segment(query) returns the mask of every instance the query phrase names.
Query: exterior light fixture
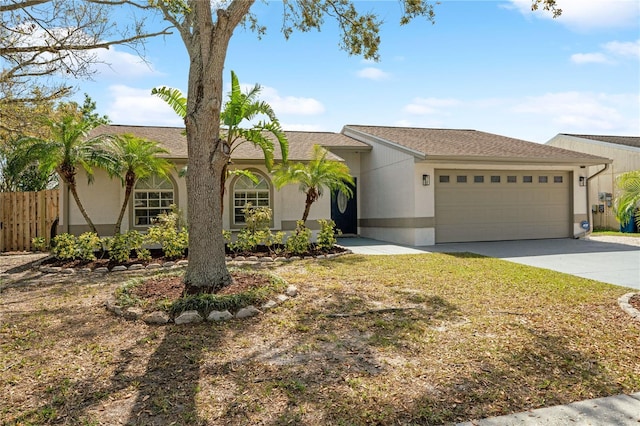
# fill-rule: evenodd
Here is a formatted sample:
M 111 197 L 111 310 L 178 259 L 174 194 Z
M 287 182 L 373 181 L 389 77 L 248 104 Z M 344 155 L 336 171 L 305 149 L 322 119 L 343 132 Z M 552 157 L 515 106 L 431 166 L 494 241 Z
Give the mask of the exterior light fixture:
M 423 186 L 429 186 L 430 184 L 430 176 L 427 174 L 423 174 L 422 177 L 422 182 Z
M 579 179 L 579 186 L 586 186 L 586 178 L 584 176 L 580 176 Z

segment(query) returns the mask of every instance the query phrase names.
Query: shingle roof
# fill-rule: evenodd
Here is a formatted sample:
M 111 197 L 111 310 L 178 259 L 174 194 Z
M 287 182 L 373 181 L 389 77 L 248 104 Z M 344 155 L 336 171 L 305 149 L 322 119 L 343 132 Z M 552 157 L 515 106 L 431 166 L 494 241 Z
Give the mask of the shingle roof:
M 169 151 L 168 158 L 187 159 L 187 144 L 184 128 L 174 127 L 111 125 L 104 125 L 93 130 L 89 136 L 95 136 L 101 134 L 111 134 L 116 135 L 128 133 L 157 142 L 163 147 Z M 302 161 L 309 160 L 313 145 L 319 144 L 325 147 L 346 147 L 366 149 L 370 149 L 370 146 L 338 133 L 317 132 L 285 131 L 289 144 L 289 160 L 296 161 Z M 262 151 L 249 143 L 244 143 L 237 146 L 234 150 L 232 156 L 234 160 L 263 160 Z M 275 159 L 281 159 L 281 153 L 276 142 Z M 341 161 L 340 157 L 330 154 L 327 158 Z
M 618 136 L 596 135 L 567 134 L 563 134 L 563 135 L 603 142 L 614 144 L 627 146 L 632 147 L 640 148 L 640 136 Z
M 474 130 L 439 129 L 348 125 L 343 128 L 343 133 L 354 136 L 349 129 L 373 136 L 381 140 L 407 148 L 417 154 L 423 155 L 425 159 L 431 158 L 470 159 L 491 159 L 499 161 L 528 161 L 540 163 L 547 162 L 560 162 L 600 164 L 611 161 L 604 158 L 541 144 Z

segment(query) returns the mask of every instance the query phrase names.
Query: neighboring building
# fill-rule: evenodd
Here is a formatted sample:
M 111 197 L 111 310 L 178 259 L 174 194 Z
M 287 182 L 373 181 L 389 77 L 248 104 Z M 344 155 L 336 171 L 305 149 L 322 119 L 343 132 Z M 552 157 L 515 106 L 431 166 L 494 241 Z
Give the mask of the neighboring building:
M 610 166 L 591 180 L 589 184 L 589 202 L 591 206 L 593 227 L 619 230 L 620 226 L 615 218 L 614 203 L 617 193 L 615 182 L 616 178 L 621 174 L 629 171 L 640 170 L 640 136 L 618 136 L 592 135 L 558 134 L 547 142 L 547 145 L 604 157 L 612 159 Z M 590 167 L 589 174 L 593 175 L 605 167 L 601 165 Z
M 579 237 L 585 234 L 582 224 L 589 219 L 585 183 L 590 176 L 589 167 L 604 167 L 610 160 L 596 156 L 472 130 L 454 130 L 347 125 L 340 133 L 306 132 L 288 132 L 290 161 L 307 161 L 314 144 L 320 144 L 332 152 L 335 160 L 345 161 L 356 181 L 355 197 L 349 201 L 342 195 L 324 197 L 312 206 L 310 226 L 317 227 L 316 219 L 332 217 L 344 233 L 415 246 L 449 242 Z M 292 230 L 302 214 L 305 197 L 294 184 L 276 191 L 263 164 L 261 151 L 246 143 L 232 153 L 232 167 L 250 168 L 262 178 L 259 186 L 232 176 L 227 181 L 225 201 L 224 228 L 233 230 L 242 227 L 242 218 L 238 211 L 246 201 L 267 205 L 274 210 L 273 229 Z M 122 229 L 145 229 L 150 219 L 173 202 L 186 212 L 186 185 L 176 170 L 168 181 L 153 179 L 138 184 Z M 124 193 L 119 181 L 110 179 L 99 171 L 92 186 L 87 186 L 78 178 L 80 196 L 102 235 L 111 234 Z M 175 163 L 178 170 L 187 164 L 186 139 L 180 128 L 121 126 L 104 126 L 97 130 L 104 133 L 130 133 L 156 141 L 171 151 L 167 157 Z M 82 232 L 87 228 L 75 205 L 61 189 L 60 231 Z

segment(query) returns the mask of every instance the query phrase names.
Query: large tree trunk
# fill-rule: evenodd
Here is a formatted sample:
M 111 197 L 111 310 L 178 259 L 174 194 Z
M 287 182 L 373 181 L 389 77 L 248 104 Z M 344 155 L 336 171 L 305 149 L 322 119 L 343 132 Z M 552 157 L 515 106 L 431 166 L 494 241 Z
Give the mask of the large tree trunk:
M 235 28 L 249 10 L 253 1 L 233 1 L 227 10 L 217 10 L 217 22 L 213 24 L 209 1 L 192 0 L 189 4 L 192 10 L 193 26 L 191 33 L 181 33 L 190 57 L 187 113 L 185 120 L 188 147 L 189 171 L 186 176 L 189 232 L 189 262 L 185 275 L 185 294 L 215 292 L 232 282 L 225 260 L 225 245 L 222 233 L 221 197 L 225 168 L 230 157 L 228 144 L 219 138 L 221 101 L 223 92 L 223 69 L 229 40 Z

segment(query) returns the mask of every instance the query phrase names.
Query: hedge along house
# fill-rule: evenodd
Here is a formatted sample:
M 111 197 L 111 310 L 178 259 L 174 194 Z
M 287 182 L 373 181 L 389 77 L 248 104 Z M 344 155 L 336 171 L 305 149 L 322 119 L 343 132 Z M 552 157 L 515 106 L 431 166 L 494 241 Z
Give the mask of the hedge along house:
M 106 125 L 94 129 L 89 136 L 130 134 L 156 142 L 169 152 L 163 156 L 174 164 L 175 168 L 167 178 L 154 177 L 136 182 L 120 231 L 134 230 L 145 231 L 158 214 L 169 209 L 170 204 L 174 204 L 186 214 L 188 210 L 185 179 L 180 172 L 188 163 L 186 138 L 183 128 L 142 126 Z M 238 230 L 244 226 L 243 206 L 250 201 L 252 205 L 270 207 L 273 211 L 272 229 L 288 231 L 295 229 L 296 221 L 301 218 L 304 208 L 305 196 L 296 185 L 288 185 L 278 190 L 274 186 L 271 176 L 264 165 L 264 158 L 261 150 L 248 142 L 239 145 L 234 151 L 229 169 L 249 169 L 259 178 L 257 185 L 247 178 L 231 175 L 227 178 L 224 198 L 223 229 Z M 96 169 L 93 183 L 89 185 L 83 171 L 79 172 L 77 179 L 78 193 L 83 204 L 101 236 L 113 235 L 114 226 L 124 198 L 125 189 L 118 178 L 110 179 L 104 170 Z M 348 154 L 357 156 L 357 150 L 371 150 L 368 145 L 337 133 L 313 132 L 287 132 L 289 143 L 289 161 L 302 162 L 310 160 L 313 145 L 318 144 L 328 147 L 339 147 Z M 60 183 L 60 206 L 58 232 L 69 232 L 77 235 L 89 230 L 67 187 Z M 328 193 L 313 204 L 307 225 L 310 229 L 319 229 L 317 219 L 331 218 L 332 198 Z M 276 143 L 275 156 L 276 164 L 283 159 Z M 337 161 L 345 161 L 334 153 L 327 158 Z M 357 219 L 354 210 L 353 222 L 355 228 Z M 334 197 L 334 205 L 339 201 Z
M 587 186 L 591 177 L 589 171 L 591 166 L 603 167 L 612 161 L 601 157 L 472 130 L 455 130 L 347 125 L 343 128 L 342 134 L 370 145 L 372 150 L 361 155 L 359 169 L 359 232 L 362 236 L 414 246 L 453 242 L 508 240 L 577 237 L 584 235 L 583 222 L 588 220 Z
M 595 172 L 612 162 L 606 158 L 478 131 L 348 125 L 339 133 L 311 132 L 288 132 L 290 161 L 308 161 L 314 144 L 319 144 L 331 151 L 333 160 L 345 161 L 355 179 L 354 198 L 348 199 L 340 194 L 326 195 L 313 205 L 307 226 L 317 229 L 317 219 L 332 218 L 343 232 L 413 246 L 428 246 L 436 243 L 578 237 L 588 232 L 581 225 L 589 220 L 587 189 Z M 273 208 L 273 230 L 293 230 L 303 211 L 305 197 L 295 184 L 276 190 L 264 165 L 262 152 L 246 142 L 233 152 L 231 168 L 251 169 L 260 179 L 258 186 L 241 177 L 231 176 L 227 179 L 224 202 L 223 225 L 225 229 L 238 230 L 243 226 L 242 207 L 248 202 Z M 153 178 L 138 182 L 121 229 L 134 229 L 144 231 L 155 216 L 173 203 L 186 212 L 186 184 L 179 172 L 187 163 L 186 138 L 181 127 L 101 126 L 93 131 L 109 134 L 129 133 L 155 141 L 168 150 L 167 156 L 176 166 L 168 180 Z M 94 185 L 86 186 L 86 179 L 78 178 L 78 191 L 87 211 L 102 235 L 110 235 L 124 196 L 124 189 L 117 179 L 112 180 L 102 171 L 97 171 Z M 89 229 L 66 190 L 62 186 L 59 231 L 78 234 Z M 281 159 L 277 149 L 276 160 Z
M 589 197 L 591 208 L 592 222 L 595 227 L 619 230 L 620 226 L 615 217 L 614 202 L 617 195 L 616 181 L 617 177 L 626 172 L 640 170 L 640 136 L 581 135 L 575 134 L 558 134 L 547 142 L 547 145 L 605 157 L 612 159 L 611 165 L 595 177 L 589 186 Z M 603 166 L 592 166 L 589 172 L 593 174 L 598 172 Z

